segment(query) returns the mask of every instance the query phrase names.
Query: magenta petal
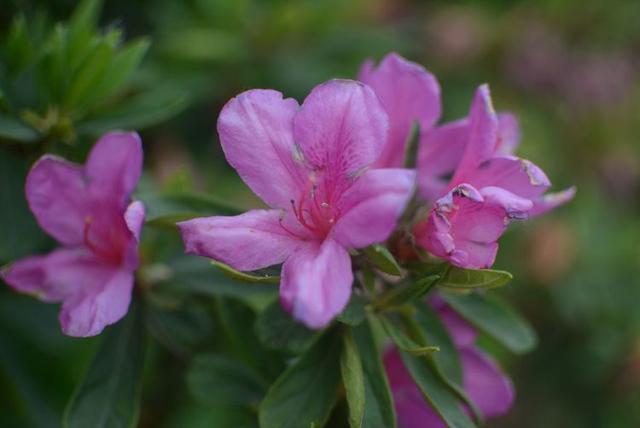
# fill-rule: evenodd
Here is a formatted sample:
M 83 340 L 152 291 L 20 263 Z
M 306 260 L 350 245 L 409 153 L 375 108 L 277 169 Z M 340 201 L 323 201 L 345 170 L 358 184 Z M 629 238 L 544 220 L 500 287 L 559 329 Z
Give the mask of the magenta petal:
M 132 234 L 136 241 L 139 241 L 142 228 L 144 223 L 145 215 L 145 209 L 144 204 L 140 201 L 133 201 L 127 208 L 124 214 L 124 217 L 127 227 Z
M 141 176 L 143 159 L 142 145 L 139 135 L 134 132 L 110 132 L 101 137 L 91 150 L 86 163 L 86 174 L 88 178 L 92 194 L 103 203 L 107 201 L 116 200 L 119 207 L 123 207 L 129 202 L 130 196 L 137 184 Z
M 126 315 L 130 303 L 134 279 L 133 272 L 121 269 L 114 269 L 105 277 L 94 277 L 94 281 L 99 282 L 65 299 L 59 317 L 63 332 L 68 335 L 78 337 L 94 336 L 101 333 L 105 327 L 118 321 Z
M 57 240 L 66 245 L 77 245 L 82 243 L 85 219 L 90 211 L 89 206 L 90 202 L 87 198 L 87 181 L 84 176 L 82 167 L 59 158 L 47 155 L 36 162 L 29 173 L 26 180 L 26 195 L 30 208 L 42 229 Z
M 530 216 L 538 216 L 556 208 L 572 200 L 576 192 L 576 187 L 574 186 L 559 192 L 550 193 L 533 200 L 534 205 L 532 210 L 529 213 Z
M 333 186 L 351 178 L 364 168 L 374 163 L 379 157 L 386 143 L 388 124 L 388 117 L 378 98 L 371 88 L 359 82 L 347 80 L 332 80 L 314 88 L 305 100 L 294 120 L 294 139 L 299 145 L 306 164 L 310 169 L 325 174 L 325 181 L 329 181 Z
M 489 89 L 487 85 L 482 85 L 477 90 L 472 103 L 468 119 L 469 121 L 469 136 L 463 155 L 454 175 L 452 182 L 454 184 L 459 184 L 466 181 L 470 181 L 468 177 L 480 163 L 492 157 L 496 146 L 498 125 L 498 120 L 490 99 Z
M 520 130 L 518 121 L 515 115 L 508 113 L 498 113 L 497 117 L 498 119 L 498 131 L 497 129 L 498 139 L 494 152 L 497 155 L 509 156 L 514 154 L 520 142 Z
M 440 87 L 435 77 L 418 64 L 409 61 L 394 53 L 390 53 L 383 59 L 377 69 L 373 69 L 370 63 L 365 64 L 359 77 L 361 81 L 372 87 L 382 102 L 389 116 L 389 139 L 384 151 L 377 163 L 377 166 L 390 168 L 402 166 L 406 142 L 414 122 L 418 122 L 423 133 L 432 128 L 441 115 Z
M 481 188 L 489 186 L 500 187 L 524 198 L 534 199 L 545 192 L 551 184 L 545 173 L 539 167 L 527 160 L 514 157 L 494 157 L 481 163 L 473 173 L 467 175 L 467 179 L 477 188 Z
M 453 174 L 463 155 L 469 136 L 469 123 L 467 119 L 462 119 L 443 125 L 423 134 L 420 143 L 417 166 L 418 170 L 418 181 L 420 193 L 426 200 L 433 201 L 443 196 L 447 191 Z
M 511 219 L 526 217 L 526 211 L 531 209 L 532 205 L 531 201 L 519 197 L 499 188 L 485 188 L 478 192 L 473 186 L 462 184 L 454 189 L 444 197 L 437 201 L 426 222 L 418 226 L 415 231 L 417 242 L 434 255 L 445 258 L 457 266 L 467 268 L 488 268 L 493 264 L 498 248 L 497 240 L 504 231 Z
M 290 98 L 284 99 L 281 93 L 271 90 L 249 90 L 235 97 L 224 106 L 218 120 L 217 127 L 222 147 L 227 160 L 251 189 L 270 206 L 274 208 L 288 209 L 291 198 L 297 197 L 306 179 L 301 157 L 293 137 L 293 119 L 299 107 L 297 102 Z
M 437 310 L 442 321 L 445 325 L 454 342 L 458 348 L 467 348 L 473 346 L 477 337 L 477 332 L 474 327 L 461 317 L 460 315 L 447 305 L 438 309 Z
M 339 209 L 342 214 L 333 230 L 333 237 L 342 245 L 349 248 L 361 248 L 376 243 L 385 241 L 394 229 L 400 216 L 413 192 L 415 185 L 415 171 L 406 169 L 377 169 L 368 171 L 358 179 L 354 185 L 347 190 L 340 201 Z
M 185 252 L 208 257 L 228 264 L 238 270 L 250 271 L 281 263 L 301 244 L 301 238 L 289 232 L 297 233 L 293 229 L 281 223 L 281 219 L 285 212 L 278 210 L 253 210 L 237 216 L 227 217 L 219 216 L 203 218 L 198 218 L 177 223 L 185 245 Z
M 292 313 L 293 317 L 311 328 L 318 329 L 327 325 L 344 309 L 350 297 L 353 278 L 350 256 L 346 249 L 332 239 L 328 238 L 321 243 L 311 241 L 300 247 L 283 264 L 280 291 L 280 299 L 284 308 Z
M 391 348 L 385 352 L 383 359 L 384 366 L 390 385 L 399 424 L 399 428 L 446 428 L 446 424 L 442 420 L 427 402 L 402 362 L 399 352 L 396 348 Z
M 462 349 L 460 353 L 463 370 L 463 376 L 464 390 L 485 417 L 491 417 L 505 414 L 509 409 L 513 403 L 515 396 L 515 392 L 512 384 L 510 380 L 500 369 L 494 361 L 477 348 Z

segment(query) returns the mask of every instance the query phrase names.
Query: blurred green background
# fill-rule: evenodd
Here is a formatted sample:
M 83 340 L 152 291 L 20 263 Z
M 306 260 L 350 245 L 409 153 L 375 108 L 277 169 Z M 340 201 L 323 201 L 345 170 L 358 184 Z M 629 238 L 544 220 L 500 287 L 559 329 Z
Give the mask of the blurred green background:
M 180 106 L 144 124 L 143 138 L 149 181 L 165 187 L 192 187 L 248 207 L 259 203 L 226 164 L 216 139 L 215 122 L 221 106 L 234 95 L 249 88 L 273 88 L 301 100 L 314 85 L 333 77 L 355 78 L 361 61 L 395 51 L 423 65 L 438 76 L 442 89 L 446 120 L 464 116 L 476 85 L 490 82 L 496 108 L 518 114 L 524 136 L 518 153 L 542 166 L 559 190 L 575 183 L 579 191 L 573 202 L 542 218 L 514 226 L 504 238 L 496 267 L 514 272 L 515 279 L 506 292 L 534 325 L 541 339 L 537 350 L 517 359 L 496 349 L 516 385 L 518 400 L 508 416 L 488 422 L 487 427 L 549 428 L 640 427 L 640 2 L 636 0 L 445 1 L 375 0 L 340 1 L 230 0 L 106 0 L 100 19 L 101 28 L 121 28 L 126 39 L 149 35 L 151 46 L 132 82 L 133 87 L 165 94 L 162 103 L 180 102 Z M 0 427 L 57 427 L 66 402 L 97 344 L 97 339 L 75 340 L 60 335 L 55 307 L 9 292 L 4 285 L 0 291 Z M 181 374 L 185 364 L 157 350 L 150 355 L 154 374 L 161 368 L 163 376 L 146 380 L 140 427 L 240 426 L 232 408 L 216 411 L 196 405 L 185 390 Z M 5 42 L 13 16 L 19 12 L 35 22 L 67 21 L 76 2 L 68 0 L 3 0 L 0 10 L 0 40 Z M 51 247 L 27 215 L 4 218 L 0 263 Z M 39 152 L 9 144 L 1 154 L 0 179 L 4 211 L 8 204 L 24 206 L 21 180 L 7 171 L 14 158 L 24 160 L 22 173 Z M 93 137 L 78 132 L 72 147 L 88 148 Z M 13 90 L 0 81 L 3 92 Z

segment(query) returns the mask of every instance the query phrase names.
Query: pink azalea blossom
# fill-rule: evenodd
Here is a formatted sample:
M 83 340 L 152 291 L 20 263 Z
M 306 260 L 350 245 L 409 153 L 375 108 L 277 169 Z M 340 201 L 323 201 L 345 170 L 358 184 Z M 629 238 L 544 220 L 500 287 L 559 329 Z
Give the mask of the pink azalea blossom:
M 418 225 L 415 230 L 417 242 L 435 255 L 445 258 L 457 266 L 475 268 L 488 268 L 494 263 L 498 247 L 497 241 L 511 220 L 541 214 L 572 199 L 575 189 L 571 188 L 557 194 L 544 194 L 551 184 L 542 170 L 531 162 L 511 155 L 517 145 L 519 132 L 515 118 L 509 115 L 497 115 L 492 108 L 488 87 L 484 84 L 476 92 L 468 118 L 438 127 L 427 134 L 422 142 L 418 165 L 421 194 L 427 199 L 438 197 L 426 222 Z M 437 176 L 437 172 L 450 172 L 452 177 Z M 433 165 L 438 165 L 439 170 L 434 171 Z
M 32 294 L 46 302 L 63 302 L 59 317 L 64 334 L 82 337 L 97 335 L 108 325 L 115 323 L 128 312 L 134 281 L 134 273 L 138 266 L 138 242 L 144 218 L 144 205 L 138 201 L 131 202 L 131 194 L 140 179 L 143 157 L 140 138 L 136 133 L 113 132 L 102 137 L 93 148 L 85 165 L 78 165 L 50 155 L 43 156 L 32 168 L 26 180 L 26 195 L 30 208 L 42 229 L 58 241 L 63 246 L 46 255 L 28 257 L 12 264 L 0 272 L 4 281 L 17 291 Z
M 510 113 L 494 113 L 486 84 L 479 88 L 473 101 L 469 117 L 435 127 L 441 112 L 440 89 L 434 76 L 420 66 L 393 53 L 386 56 L 376 69 L 370 60 L 363 64 L 358 78 L 374 89 L 385 107 L 390 119 L 389 144 L 378 162 L 380 166 L 401 166 L 408 136 L 413 122 L 417 121 L 420 125 L 421 137 L 418 161 L 418 182 L 421 196 L 433 206 L 429 218 L 415 229 L 417 242 L 429 251 L 461 267 L 480 268 L 493 265 L 498 246 L 497 240 L 511 220 L 541 214 L 572 199 L 575 189 L 571 188 L 555 194 L 544 194 L 551 184 L 543 171 L 531 162 L 512 156 L 519 142 L 520 134 L 516 118 Z
M 414 188 L 415 172 L 402 169 L 369 169 L 378 159 L 385 148 L 388 129 L 387 114 L 372 89 L 362 83 L 345 80 L 333 80 L 315 87 L 301 106 L 294 100 L 272 90 L 250 90 L 235 97 L 224 107 L 218 120 L 218 132 L 226 158 L 246 183 L 271 209 L 249 211 L 239 216 L 198 218 L 178 224 L 188 253 L 202 255 L 224 262 L 239 270 L 249 271 L 283 263 L 280 290 L 281 303 L 294 317 L 313 329 L 325 326 L 344 308 L 350 297 L 353 276 L 349 251 L 387 240 Z
M 515 394 L 512 383 L 500 369 L 494 360 L 475 345 L 477 334 L 474 328 L 464 320 L 438 297 L 431 301 L 450 334 L 459 354 L 462 369 L 464 390 L 485 418 L 495 417 L 505 414 L 514 402 Z M 384 363 L 394 400 L 400 428 L 445 428 L 446 424 L 426 401 L 403 364 L 399 353 L 396 348 L 391 348 L 384 354 Z
M 373 88 L 383 104 L 389 116 L 389 141 L 377 162 L 378 167 L 401 167 L 403 164 L 406 144 L 414 122 L 418 123 L 422 131 L 430 130 L 440 118 L 441 112 L 440 87 L 434 76 L 418 64 L 408 61 L 395 53 L 390 53 L 381 62 L 376 69 L 372 60 L 368 60 L 363 63 L 358 79 Z

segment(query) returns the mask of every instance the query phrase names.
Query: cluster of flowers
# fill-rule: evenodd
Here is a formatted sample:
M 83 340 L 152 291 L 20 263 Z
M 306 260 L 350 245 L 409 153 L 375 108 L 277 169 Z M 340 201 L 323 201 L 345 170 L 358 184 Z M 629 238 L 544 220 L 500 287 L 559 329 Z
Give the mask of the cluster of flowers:
M 494 112 L 486 84 L 477 88 L 468 117 L 437 126 L 441 112 L 440 89 L 436 79 L 422 67 L 391 53 L 377 67 L 371 62 L 364 63 L 358 80 L 332 80 L 315 87 L 301 105 L 274 90 L 249 90 L 228 101 L 218 118 L 218 132 L 226 158 L 246 183 L 271 209 L 256 209 L 237 216 L 221 216 L 191 219 L 178 224 L 188 253 L 209 257 L 246 272 L 282 263 L 280 300 L 293 317 L 312 328 L 324 328 L 349 302 L 354 276 L 349 252 L 388 240 L 416 189 L 425 209 L 411 225 L 415 241 L 421 249 L 461 267 L 483 268 L 492 266 L 498 247 L 497 241 L 512 220 L 538 215 L 571 199 L 574 189 L 545 196 L 551 182 L 535 164 L 513 156 L 520 135 L 513 115 Z M 1 272 L 9 286 L 51 302 L 63 302 L 59 320 L 65 333 L 74 336 L 94 336 L 126 314 L 130 302 L 138 260 L 138 242 L 145 214 L 143 203 L 130 199 L 142 171 L 141 139 L 134 133 L 108 133 L 97 142 L 83 167 L 46 155 L 34 165 L 26 181 L 26 194 L 31 209 L 42 228 L 64 246 L 50 254 L 22 259 Z M 473 399 L 483 404 L 483 387 L 502 391 L 480 410 L 489 415 L 503 411 L 513 394 L 510 386 L 493 363 L 473 347 L 475 332 L 451 313 L 441 301 L 434 302 L 462 353 L 466 388 Z M 392 350 L 385 359 L 400 415 L 417 406 L 423 414 L 416 420 L 424 420 L 430 412 L 405 372 Z M 419 124 L 420 136 L 416 169 L 403 167 L 407 141 L 414 123 Z M 412 416 L 404 424 L 411 427 Z

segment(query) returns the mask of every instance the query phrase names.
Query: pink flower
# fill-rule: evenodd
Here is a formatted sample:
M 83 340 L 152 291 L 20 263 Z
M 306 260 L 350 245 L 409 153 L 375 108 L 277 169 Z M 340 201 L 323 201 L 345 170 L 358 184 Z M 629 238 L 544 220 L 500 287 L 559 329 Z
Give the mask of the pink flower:
M 92 149 L 85 165 L 78 165 L 50 155 L 43 156 L 32 168 L 26 180 L 26 195 L 30 208 L 42 229 L 62 244 L 62 248 L 43 256 L 34 256 L 15 262 L 1 272 L 4 281 L 17 291 L 33 294 L 47 302 L 63 302 L 59 317 L 63 332 L 68 335 L 82 337 L 98 335 L 106 326 L 119 321 L 127 312 L 134 282 L 134 272 L 138 266 L 138 241 L 144 218 L 144 206 L 140 201 L 131 202 L 130 196 L 140 177 L 143 157 L 140 139 L 137 134 L 114 132 L 103 136 Z
M 468 118 L 443 125 L 425 134 L 421 143 L 418 165 L 418 177 L 421 194 L 427 200 L 438 198 L 426 222 L 418 225 L 415 230 L 417 242 L 433 254 L 447 259 L 457 266 L 472 268 L 487 268 L 494 263 L 498 247 L 497 240 L 511 220 L 525 218 L 543 213 L 569 201 L 576 190 L 571 188 L 559 193 L 544 195 L 551 184 L 544 172 L 531 162 L 511 155 L 517 145 L 519 132 L 515 118 L 509 114 L 497 115 L 492 108 L 488 87 L 484 84 L 476 92 Z
M 401 167 L 403 163 L 406 144 L 414 122 L 418 123 L 422 131 L 426 131 L 432 128 L 440 118 L 441 111 L 440 88 L 435 77 L 418 64 L 408 61 L 395 53 L 389 53 L 376 69 L 372 60 L 368 60 L 362 65 L 358 79 L 373 88 L 383 104 L 389 116 L 389 141 L 377 162 L 378 167 Z
M 486 419 L 505 414 L 513 403 L 515 395 L 512 383 L 500 369 L 496 362 L 475 345 L 477 333 L 474 328 L 458 315 L 439 298 L 434 298 L 431 305 L 437 310 L 449 333 L 459 353 L 463 376 L 463 389 Z M 384 363 L 394 400 L 400 428 L 446 428 L 445 423 L 425 400 L 404 365 L 396 348 L 391 348 L 384 354 Z
M 314 328 L 324 327 L 344 308 L 350 296 L 353 277 L 349 249 L 360 248 L 384 241 L 393 230 L 414 187 L 415 175 L 413 171 L 401 169 L 368 169 L 380 156 L 386 144 L 388 117 L 375 94 L 368 86 L 353 81 L 332 80 L 315 88 L 300 107 L 294 99 L 286 99 L 278 92 L 270 90 L 250 90 L 229 101 L 220 114 L 217 130 L 227 159 L 247 184 L 271 209 L 250 211 L 238 216 L 200 218 L 178 223 L 188 253 L 202 255 L 224 262 L 237 269 L 249 271 L 283 263 L 280 290 L 281 303 L 297 319 Z
M 378 162 L 379 167 L 396 167 L 402 164 L 407 139 L 414 121 L 419 122 L 421 133 L 418 166 L 418 180 L 421 196 L 434 206 L 428 219 L 415 229 L 417 242 L 429 251 L 459 266 L 474 268 L 488 267 L 493 264 L 498 247 L 497 240 L 511 220 L 541 214 L 572 199 L 575 189 L 571 188 L 559 193 L 544 195 L 551 183 L 541 169 L 530 162 L 513 156 L 519 141 L 519 127 L 515 117 L 507 113 L 496 114 L 493 110 L 486 84 L 479 88 L 473 101 L 469 117 L 436 127 L 441 111 L 440 88 L 434 76 L 420 66 L 393 53 L 386 56 L 376 69 L 370 60 L 363 64 L 358 78 L 373 88 L 381 100 L 390 118 L 389 142 Z

